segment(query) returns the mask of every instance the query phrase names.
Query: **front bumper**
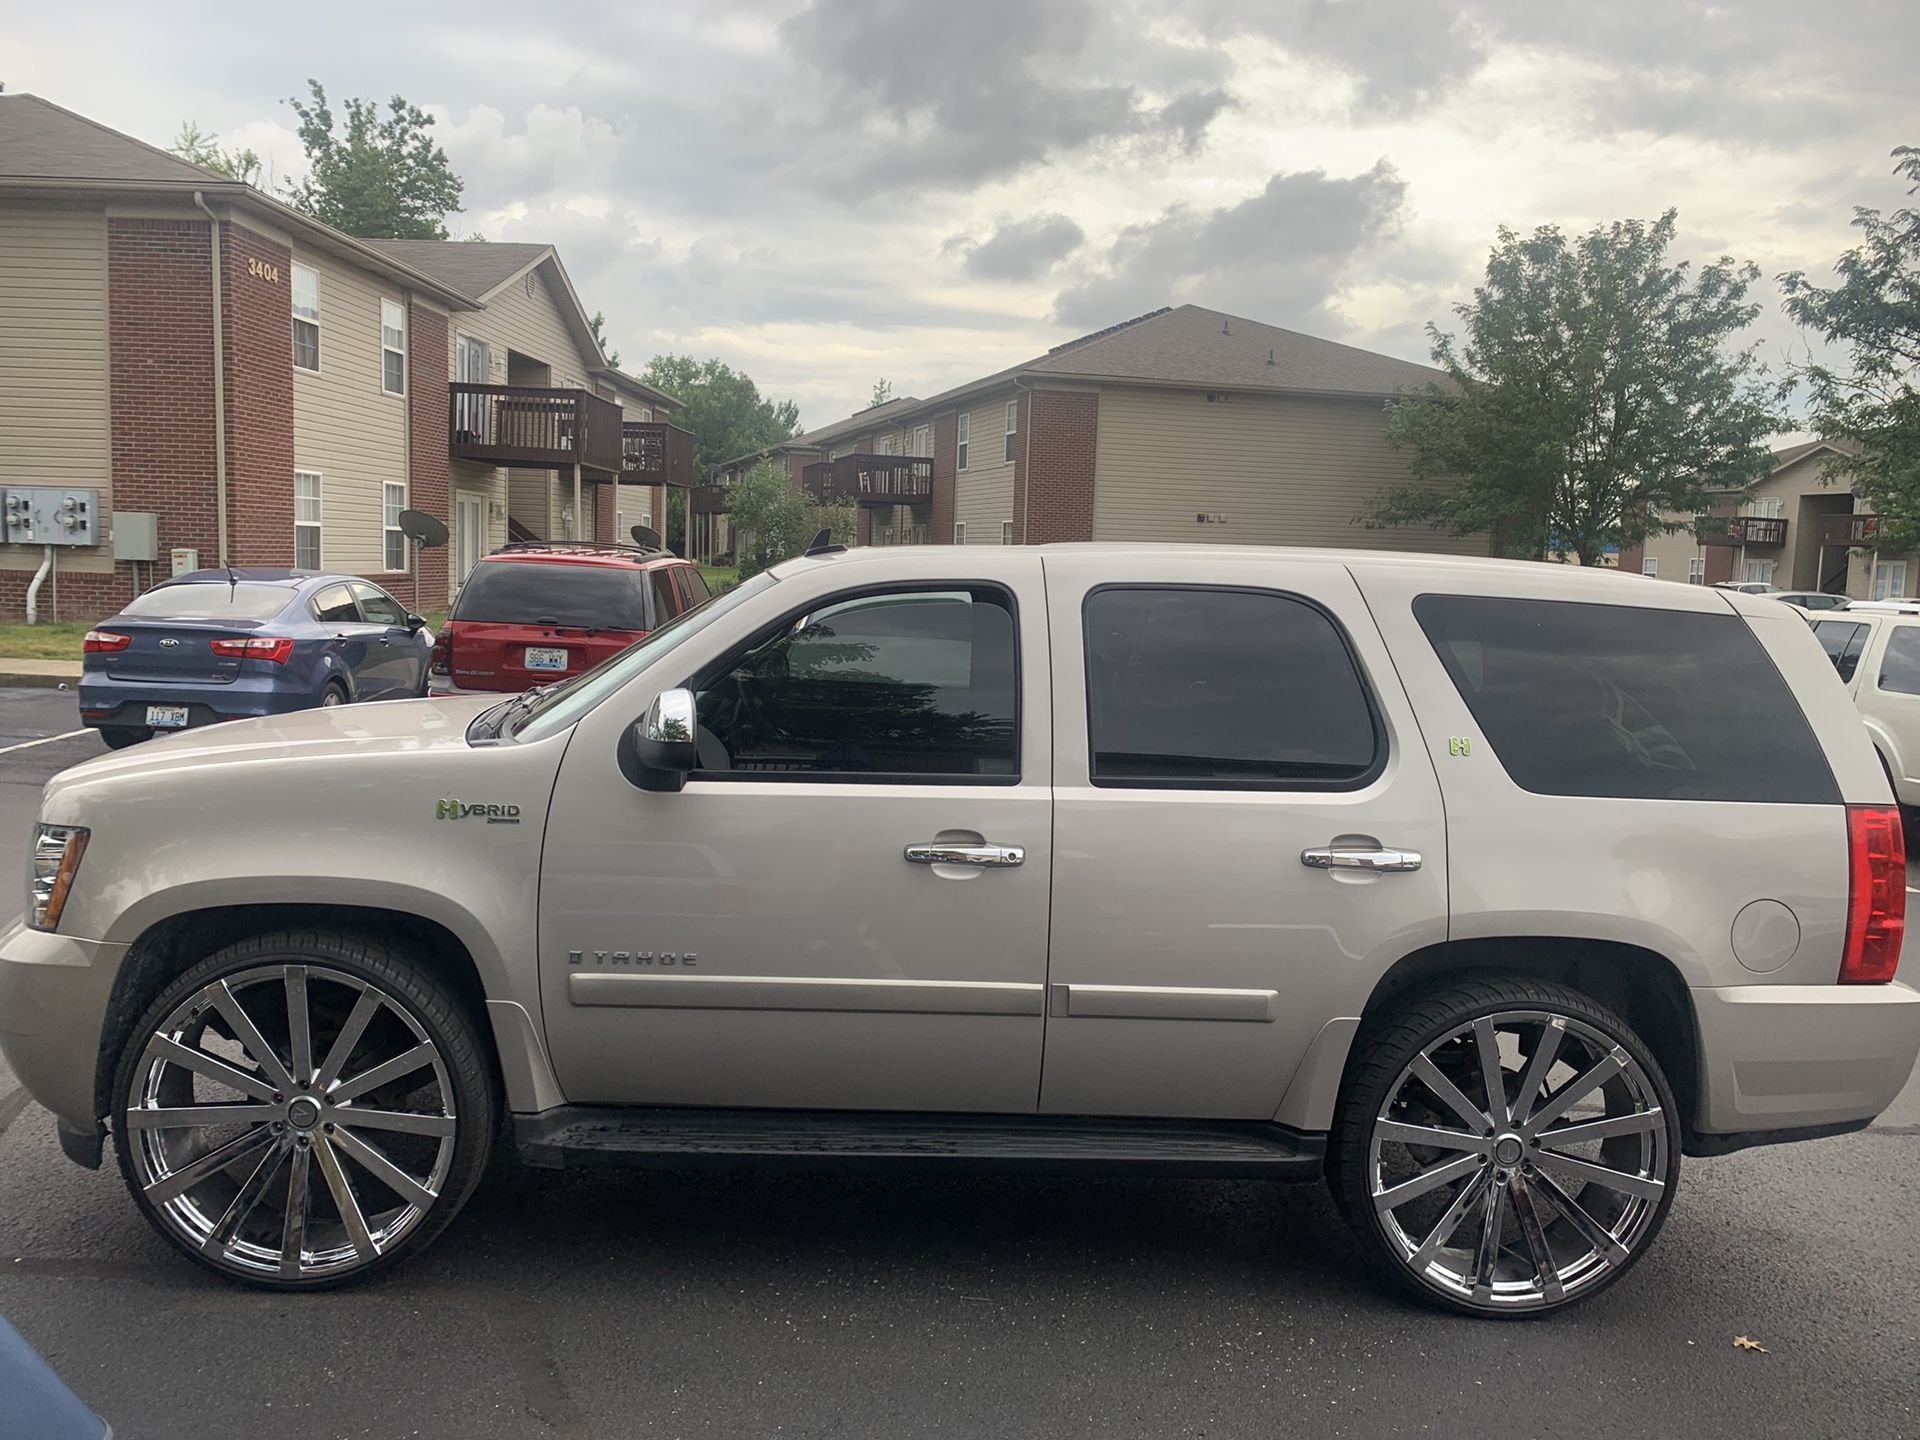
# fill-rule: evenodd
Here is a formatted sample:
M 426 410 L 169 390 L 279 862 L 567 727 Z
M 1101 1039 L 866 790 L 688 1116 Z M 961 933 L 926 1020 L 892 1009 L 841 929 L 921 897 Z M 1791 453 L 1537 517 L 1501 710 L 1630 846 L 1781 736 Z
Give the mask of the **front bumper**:
M 99 675 L 83 675 L 77 689 L 82 723 L 90 726 L 146 729 L 146 707 L 151 704 L 189 706 L 189 728 L 221 721 L 278 715 L 316 707 L 321 695 L 290 688 L 277 677 L 243 675 L 226 684 L 172 684 L 143 681 L 115 681 Z
M 1708 1137 L 1766 1131 L 1837 1130 L 1868 1122 L 1887 1108 L 1908 1082 L 1920 1052 L 1920 991 L 1897 981 L 1886 985 L 1759 985 L 1694 989 L 1691 994 L 1699 1026 L 1702 1082 L 1696 1129 Z
M 97 1132 L 94 1086 L 103 1023 L 115 979 L 128 946 L 35 931 L 18 920 L 0 939 L 0 1051 L 26 1090 L 66 1125 Z

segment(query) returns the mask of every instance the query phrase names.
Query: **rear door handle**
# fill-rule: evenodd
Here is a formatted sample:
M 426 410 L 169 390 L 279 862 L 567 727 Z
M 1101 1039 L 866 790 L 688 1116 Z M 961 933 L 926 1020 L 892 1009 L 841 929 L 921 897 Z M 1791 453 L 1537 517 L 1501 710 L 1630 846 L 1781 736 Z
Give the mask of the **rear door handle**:
M 1418 870 L 1423 862 L 1420 852 L 1394 849 L 1346 847 L 1342 846 L 1306 850 L 1301 853 L 1301 863 L 1311 868 L 1330 869 L 1353 869 L 1374 872 L 1406 872 Z
M 1016 846 L 1004 846 L 987 843 L 973 844 L 952 844 L 931 843 L 906 846 L 904 854 L 909 863 L 929 865 L 962 865 L 993 868 L 1016 867 L 1024 863 L 1024 848 Z

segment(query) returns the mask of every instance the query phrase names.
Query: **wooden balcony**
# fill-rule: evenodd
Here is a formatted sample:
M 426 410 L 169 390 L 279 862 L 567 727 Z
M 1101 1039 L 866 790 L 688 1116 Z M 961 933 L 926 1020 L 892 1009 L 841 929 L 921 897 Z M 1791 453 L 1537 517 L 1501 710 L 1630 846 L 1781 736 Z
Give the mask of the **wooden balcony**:
M 856 453 L 808 465 L 803 469 L 803 489 L 816 501 L 829 504 L 853 501 L 864 506 L 888 506 L 919 503 L 931 499 L 933 462 L 931 457 Z
M 692 487 L 689 494 L 690 513 L 695 515 L 727 513 L 730 507 L 727 487 L 718 485 L 702 485 Z
M 624 460 L 620 406 L 578 388 L 549 388 L 457 382 L 450 385 L 450 456 L 498 466 L 560 470 L 577 464 L 604 480 L 622 472 Z
M 1879 537 L 1881 516 L 1848 514 L 1827 517 L 1821 521 L 1818 538 L 1821 545 L 1855 547 L 1872 545 Z
M 1700 522 L 1698 537 L 1703 546 L 1778 546 L 1785 544 L 1788 522 L 1783 518 L 1740 516 L 1714 516 Z
M 666 422 L 624 421 L 622 425 L 623 452 L 620 481 L 629 484 L 664 485 L 686 488 L 693 487 L 695 442 L 692 432 Z

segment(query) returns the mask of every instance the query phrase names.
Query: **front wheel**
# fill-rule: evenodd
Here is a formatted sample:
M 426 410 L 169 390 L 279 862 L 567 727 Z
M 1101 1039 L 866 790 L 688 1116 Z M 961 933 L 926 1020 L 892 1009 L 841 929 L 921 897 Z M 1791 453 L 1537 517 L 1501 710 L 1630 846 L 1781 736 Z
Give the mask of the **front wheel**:
M 1665 1219 L 1677 1182 L 1681 1135 L 1671 1092 L 1652 1054 L 1624 1020 L 1577 992 L 1540 980 L 1513 978 L 1456 984 L 1405 999 L 1363 1030 L 1338 1110 L 1329 1155 L 1329 1182 L 1348 1221 L 1399 1284 L 1450 1309 L 1493 1319 L 1540 1315 L 1592 1295 L 1619 1279 L 1649 1247 Z
M 308 931 L 241 940 L 201 962 L 170 984 L 141 1017 L 117 1064 L 115 1144 L 124 1179 L 151 1223 L 188 1257 L 231 1278 L 270 1288 L 319 1289 L 384 1269 L 425 1245 L 452 1220 L 477 1182 L 490 1148 L 495 1119 L 492 1080 L 469 1009 L 449 986 L 405 951 L 354 936 Z

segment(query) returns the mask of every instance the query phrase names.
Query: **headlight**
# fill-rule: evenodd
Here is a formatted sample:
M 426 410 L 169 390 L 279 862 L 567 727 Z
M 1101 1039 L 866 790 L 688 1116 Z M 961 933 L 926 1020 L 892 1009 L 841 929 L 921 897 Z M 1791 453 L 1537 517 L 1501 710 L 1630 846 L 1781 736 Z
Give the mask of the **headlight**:
M 32 928 L 49 931 L 56 929 L 89 838 L 90 831 L 84 827 L 49 825 L 37 824 L 30 858 L 29 881 L 29 924 Z

